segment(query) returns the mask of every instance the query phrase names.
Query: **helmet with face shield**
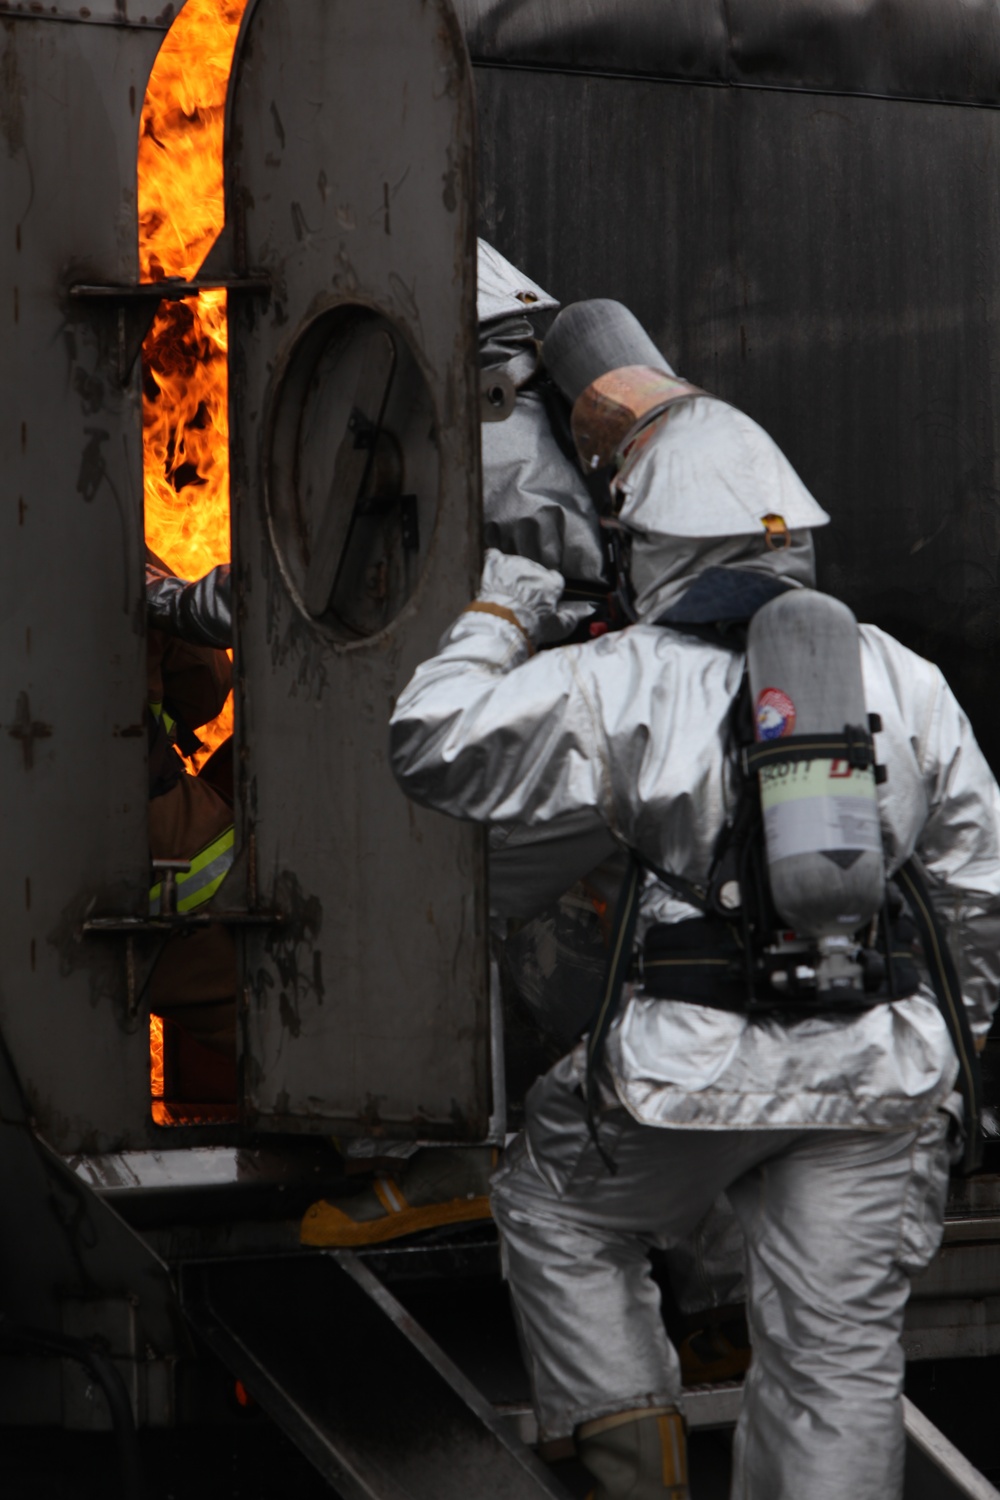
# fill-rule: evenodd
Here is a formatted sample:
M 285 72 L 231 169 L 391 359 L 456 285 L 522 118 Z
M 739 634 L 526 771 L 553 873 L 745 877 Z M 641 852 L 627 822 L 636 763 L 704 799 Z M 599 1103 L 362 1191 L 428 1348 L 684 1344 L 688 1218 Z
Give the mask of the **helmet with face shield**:
M 717 617 L 719 587 L 692 594 L 693 583 L 708 570 L 733 569 L 780 578 L 785 586 L 810 586 L 815 582 L 811 530 L 830 521 L 776 444 L 758 424 L 737 409 L 679 378 L 632 313 L 619 302 L 599 300 L 569 305 L 556 318 L 542 348 L 547 371 L 573 406 L 573 429 L 581 464 L 588 469 L 608 467 L 622 566 L 627 562 L 637 619 L 659 619 L 685 600 L 706 622 Z M 725 595 L 728 581 L 715 579 Z

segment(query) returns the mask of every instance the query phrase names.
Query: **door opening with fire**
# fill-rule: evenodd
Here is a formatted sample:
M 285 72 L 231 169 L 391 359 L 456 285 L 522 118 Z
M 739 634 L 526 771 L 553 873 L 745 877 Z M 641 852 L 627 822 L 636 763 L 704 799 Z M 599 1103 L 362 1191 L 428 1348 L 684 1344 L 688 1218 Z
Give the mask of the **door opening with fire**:
M 216 287 L 180 301 L 162 301 L 143 345 L 143 430 L 145 538 L 149 550 L 177 576 L 194 580 L 231 557 L 228 411 L 227 292 Z M 224 225 L 223 135 L 227 88 L 235 43 L 246 0 L 187 0 L 164 40 L 151 73 L 141 115 L 138 160 L 139 263 L 142 282 L 194 277 Z M 150 1015 L 150 1089 L 153 1120 L 162 1126 L 235 1117 L 235 1057 L 206 1050 L 175 1022 Z M 212 776 L 232 753 L 233 701 L 231 692 L 218 716 L 197 730 L 202 747 L 187 757 L 187 770 Z

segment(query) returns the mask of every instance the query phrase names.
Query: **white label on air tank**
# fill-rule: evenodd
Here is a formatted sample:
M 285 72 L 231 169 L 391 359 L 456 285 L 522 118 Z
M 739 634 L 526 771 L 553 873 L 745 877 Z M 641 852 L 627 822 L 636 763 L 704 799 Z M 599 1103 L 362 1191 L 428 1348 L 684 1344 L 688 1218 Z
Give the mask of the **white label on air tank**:
M 822 851 L 869 851 L 879 853 L 882 847 L 873 768 L 853 769 L 843 761 L 817 760 L 780 762 L 765 767 L 760 774 L 761 797 L 768 854 L 771 861 Z

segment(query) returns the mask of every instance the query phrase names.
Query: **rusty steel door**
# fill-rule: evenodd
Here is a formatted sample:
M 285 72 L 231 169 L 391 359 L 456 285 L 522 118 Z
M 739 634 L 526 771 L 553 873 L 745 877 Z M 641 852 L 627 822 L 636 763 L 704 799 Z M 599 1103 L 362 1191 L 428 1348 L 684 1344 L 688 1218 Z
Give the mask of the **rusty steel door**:
M 148 880 L 140 386 L 132 303 L 108 289 L 134 286 L 137 278 L 136 163 L 139 114 L 149 71 L 167 25 L 138 18 L 139 4 L 92 0 L 89 9 L 54 4 L 36 12 L 0 15 L 0 309 L 0 458 L 4 502 L 0 516 L 0 608 L 5 626 L 0 666 L 0 1027 L 37 1128 L 61 1151 L 106 1149 L 150 1140 L 148 1022 L 128 981 L 124 939 L 85 935 L 83 922 L 94 910 L 141 914 Z
M 395 695 L 473 591 L 480 558 L 472 96 L 464 44 L 447 0 L 258 0 L 245 17 L 231 81 L 226 137 L 227 237 L 220 250 L 234 279 L 270 284 L 270 295 L 233 298 L 230 309 L 230 393 L 237 634 L 238 833 L 248 905 L 280 917 L 243 935 L 244 1087 L 248 1120 L 267 1127 L 475 1140 L 485 1132 L 490 1106 L 484 859 L 481 834 L 407 803 L 387 763 L 387 723 Z

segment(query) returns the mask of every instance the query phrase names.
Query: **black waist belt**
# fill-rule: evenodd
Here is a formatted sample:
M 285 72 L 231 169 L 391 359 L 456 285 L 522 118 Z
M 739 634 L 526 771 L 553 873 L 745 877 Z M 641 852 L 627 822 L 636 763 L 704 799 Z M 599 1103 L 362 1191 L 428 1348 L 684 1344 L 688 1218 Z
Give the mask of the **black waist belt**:
M 642 982 L 646 994 L 656 998 L 693 1001 L 725 1010 L 746 1010 L 748 1001 L 748 986 L 745 955 L 728 923 L 702 918 L 695 918 L 674 924 L 654 926 L 647 933 L 643 949 L 641 966 L 632 976 Z
M 753 972 L 731 926 L 722 920 L 695 918 L 677 923 L 653 926 L 646 935 L 641 966 L 632 976 L 641 979 L 646 994 L 655 998 L 692 1002 L 724 1010 L 759 1013 L 765 1010 L 779 1011 L 785 1016 L 835 1010 L 867 1009 L 913 993 L 920 983 L 911 949 L 893 942 L 892 987 L 884 978 L 870 987 L 834 994 L 812 991 L 784 993 L 773 988 L 764 976 Z
M 781 997 L 763 1007 L 755 1001 L 754 972 L 729 923 L 708 916 L 674 924 L 660 924 L 648 932 L 643 952 L 643 970 L 646 992 L 652 996 L 742 1010 L 779 1009 L 787 1019 L 819 1010 L 844 1011 L 840 996 L 805 1004 L 799 995 L 788 1001 Z M 925 876 L 913 857 L 894 875 L 913 917 L 935 995 L 958 1058 L 960 1085 L 965 1109 L 966 1137 L 963 1170 L 974 1171 L 981 1160 L 981 1081 L 977 1055 L 954 961 Z M 624 980 L 633 972 L 632 953 L 645 862 L 632 853 L 616 907 L 604 986 L 587 1041 L 586 1101 L 588 1126 L 598 1151 L 612 1173 L 616 1167 L 601 1145 L 597 1125 L 599 1108 L 598 1079 L 605 1042 L 616 1013 Z M 877 991 L 860 1002 L 866 1006 L 904 997 L 916 990 L 919 976 L 910 951 L 898 943 L 903 934 L 890 934 L 886 967 L 889 979 L 881 996 Z M 684 887 L 684 897 L 703 907 L 700 893 L 691 885 L 651 866 L 670 888 Z

